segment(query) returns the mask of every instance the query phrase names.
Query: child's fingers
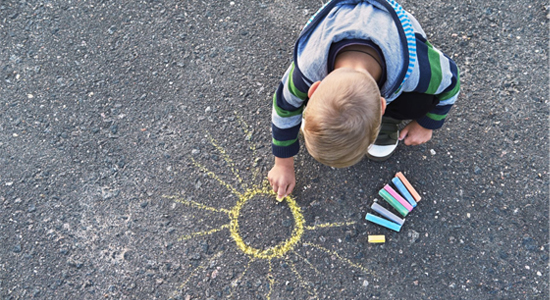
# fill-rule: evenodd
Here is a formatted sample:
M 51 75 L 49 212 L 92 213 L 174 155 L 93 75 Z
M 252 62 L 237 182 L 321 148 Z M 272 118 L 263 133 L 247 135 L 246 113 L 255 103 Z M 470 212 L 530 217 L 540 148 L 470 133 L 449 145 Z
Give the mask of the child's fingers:
M 285 197 L 289 194 L 289 189 L 290 185 L 285 184 L 285 185 L 279 187 L 277 194 L 278 194 L 278 199 L 281 199 Z
M 399 140 L 402 140 L 407 136 L 408 130 L 406 127 L 402 129 L 399 136 Z
M 278 194 L 278 198 L 284 198 L 286 195 L 286 187 L 282 188 L 284 187 L 280 187 L 277 194 Z
M 295 186 L 295 183 L 290 183 L 287 189 L 287 195 L 291 194 Z
M 278 194 L 279 187 L 275 184 L 272 184 L 272 186 L 274 193 Z

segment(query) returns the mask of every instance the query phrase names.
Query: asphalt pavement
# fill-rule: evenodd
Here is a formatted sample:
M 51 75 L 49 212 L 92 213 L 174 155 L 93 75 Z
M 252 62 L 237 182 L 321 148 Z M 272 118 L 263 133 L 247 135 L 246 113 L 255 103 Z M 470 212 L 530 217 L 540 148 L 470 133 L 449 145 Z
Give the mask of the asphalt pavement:
M 550 5 L 542 1 L 403 1 L 399 3 L 419 20 L 432 43 L 453 58 L 461 70 L 462 92 L 444 127 L 425 145 L 410 147 L 401 144 L 392 158 L 383 164 L 364 160 L 351 168 L 335 169 L 320 165 L 303 148 L 296 158 L 297 185 L 292 196 L 279 204 L 265 183 L 272 164 L 270 124 L 272 94 L 292 58 L 293 43 L 307 20 L 323 4 L 319 1 L 204 1 L 5 0 L 0 2 L 0 299 L 549 299 L 549 211 L 548 26 Z M 423 197 L 398 233 L 364 221 L 373 201 L 382 202 L 377 192 L 401 170 Z M 385 244 L 368 244 L 367 236 L 385 234 Z

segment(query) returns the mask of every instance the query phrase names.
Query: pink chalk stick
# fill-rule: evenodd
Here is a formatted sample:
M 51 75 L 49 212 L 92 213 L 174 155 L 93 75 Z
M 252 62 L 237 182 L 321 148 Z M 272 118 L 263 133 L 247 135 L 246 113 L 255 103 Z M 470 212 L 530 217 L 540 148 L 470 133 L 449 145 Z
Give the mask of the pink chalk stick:
M 412 211 L 413 207 L 398 193 L 392 188 L 388 185 L 385 185 L 384 188 L 387 192 L 391 195 L 406 208 L 409 212 Z

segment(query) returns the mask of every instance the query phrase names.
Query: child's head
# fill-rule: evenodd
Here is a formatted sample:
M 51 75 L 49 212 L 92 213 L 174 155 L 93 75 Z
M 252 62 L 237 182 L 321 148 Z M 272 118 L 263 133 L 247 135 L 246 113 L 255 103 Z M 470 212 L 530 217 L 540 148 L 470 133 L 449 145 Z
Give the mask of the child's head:
M 367 72 L 363 72 L 348 68 L 341 68 L 333 71 L 322 81 L 313 85 L 309 93 L 310 100 L 304 114 L 305 123 L 303 129 L 306 147 L 311 155 L 321 163 L 337 168 L 350 166 L 360 161 L 367 152 L 369 145 L 375 142 L 380 126 L 382 113 L 385 108 L 385 100 L 381 101 L 380 92 L 376 82 Z

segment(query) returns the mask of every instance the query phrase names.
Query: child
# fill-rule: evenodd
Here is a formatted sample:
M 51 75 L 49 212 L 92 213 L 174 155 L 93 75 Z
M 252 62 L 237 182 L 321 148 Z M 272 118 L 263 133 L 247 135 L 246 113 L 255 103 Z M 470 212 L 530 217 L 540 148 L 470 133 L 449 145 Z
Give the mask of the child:
M 295 186 L 295 178 L 293 156 L 299 152 L 298 133 L 301 127 L 308 152 L 321 163 L 335 167 L 346 167 L 355 164 L 365 156 L 378 161 L 386 160 L 396 148 L 399 140 L 404 140 L 405 145 L 418 145 L 431 140 L 433 129 L 441 128 L 447 114 L 458 97 L 460 85 L 458 68 L 452 60 L 431 45 L 426 39 L 426 35 L 414 17 L 406 12 L 393 0 L 336 0 L 328 2 L 310 19 L 301 33 L 295 45 L 293 62 L 285 74 L 274 96 L 272 118 L 273 151 L 276 163 L 267 176 L 279 199 L 289 195 Z M 399 134 L 398 123 L 408 119 L 412 120 Z

